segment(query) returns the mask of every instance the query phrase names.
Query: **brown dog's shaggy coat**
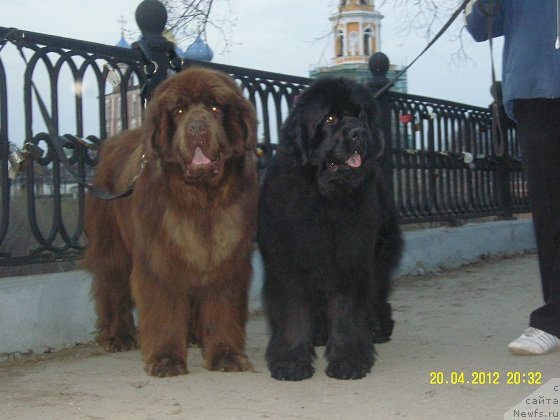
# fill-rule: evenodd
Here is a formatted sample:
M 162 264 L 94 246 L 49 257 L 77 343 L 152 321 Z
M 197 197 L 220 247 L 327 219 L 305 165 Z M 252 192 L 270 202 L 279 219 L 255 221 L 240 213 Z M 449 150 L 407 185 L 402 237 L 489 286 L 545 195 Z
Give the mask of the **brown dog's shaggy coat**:
M 140 344 L 147 374 L 157 376 L 173 376 L 187 373 L 187 348 L 190 338 L 195 337 L 202 349 L 205 367 L 210 370 L 237 371 L 252 370 L 251 364 L 244 354 L 248 291 L 251 273 L 251 256 L 258 197 L 258 184 L 254 154 L 256 146 L 256 120 L 254 108 L 230 77 L 216 71 L 192 67 L 164 81 L 157 89 L 148 107 L 144 125 L 107 140 L 102 147 L 94 183 L 96 187 L 116 193 L 124 192 L 138 173 L 134 193 L 125 199 L 105 202 L 88 195 L 86 203 L 85 228 L 89 243 L 85 255 L 84 266 L 94 274 L 92 293 L 98 318 L 98 341 L 107 351 L 123 351 L 137 346 L 137 336 L 132 313 L 134 305 L 138 310 Z

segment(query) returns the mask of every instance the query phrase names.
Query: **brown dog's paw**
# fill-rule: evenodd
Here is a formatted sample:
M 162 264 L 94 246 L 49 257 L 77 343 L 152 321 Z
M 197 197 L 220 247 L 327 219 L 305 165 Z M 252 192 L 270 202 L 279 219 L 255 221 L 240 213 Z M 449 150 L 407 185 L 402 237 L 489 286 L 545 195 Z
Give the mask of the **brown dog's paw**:
M 104 339 L 99 337 L 96 342 L 103 347 L 107 352 L 121 352 L 136 349 L 138 345 L 136 337 L 129 335 L 122 336 L 117 336 Z
M 187 374 L 188 370 L 186 366 L 186 362 L 183 360 L 178 360 L 165 357 L 155 361 L 146 365 L 146 371 L 148 375 L 160 377 L 170 377 Z
M 223 355 L 219 355 L 213 358 L 212 362 L 206 361 L 204 363 L 204 367 L 211 371 L 234 372 L 239 372 L 248 371 L 253 372 L 255 371 L 252 364 L 246 356 L 242 354 L 227 354 Z

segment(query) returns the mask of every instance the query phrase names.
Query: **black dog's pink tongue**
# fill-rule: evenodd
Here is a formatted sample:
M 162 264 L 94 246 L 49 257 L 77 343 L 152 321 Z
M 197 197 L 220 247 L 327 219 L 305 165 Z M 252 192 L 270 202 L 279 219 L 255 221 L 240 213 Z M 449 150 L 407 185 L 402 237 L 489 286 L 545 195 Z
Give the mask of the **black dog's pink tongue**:
M 361 166 L 362 162 L 362 160 L 360 154 L 356 153 L 354 153 L 345 163 L 350 167 L 354 168 L 358 168 Z
M 210 163 L 211 162 L 209 158 L 203 153 L 201 148 L 197 146 L 195 150 L 195 154 L 192 160 L 192 164 L 199 165 L 206 165 Z

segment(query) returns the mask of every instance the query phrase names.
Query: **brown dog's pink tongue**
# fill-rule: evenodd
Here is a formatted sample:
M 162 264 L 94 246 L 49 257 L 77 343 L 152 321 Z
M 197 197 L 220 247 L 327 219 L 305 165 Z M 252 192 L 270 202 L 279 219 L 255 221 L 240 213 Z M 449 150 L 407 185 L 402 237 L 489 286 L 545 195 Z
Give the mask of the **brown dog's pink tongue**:
M 199 165 L 206 165 L 212 162 L 211 161 L 204 153 L 203 153 L 201 148 L 200 147 L 196 147 L 195 152 L 195 154 L 192 160 L 192 164 Z
M 357 168 L 361 166 L 362 162 L 361 156 L 357 153 L 355 153 L 345 162 L 348 166 L 353 168 Z

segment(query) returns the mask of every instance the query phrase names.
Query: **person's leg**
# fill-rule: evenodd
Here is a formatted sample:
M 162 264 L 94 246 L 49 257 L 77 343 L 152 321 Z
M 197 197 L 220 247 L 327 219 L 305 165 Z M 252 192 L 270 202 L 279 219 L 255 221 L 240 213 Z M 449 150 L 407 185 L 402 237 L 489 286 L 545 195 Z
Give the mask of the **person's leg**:
M 531 207 L 536 237 L 543 295 L 545 304 L 531 313 L 529 326 L 548 333 L 544 335 L 538 331 L 530 330 L 517 340 L 538 342 L 538 347 L 534 352 L 545 353 L 557 347 L 560 348 L 560 319 L 560 100 L 524 100 L 516 102 L 515 110 L 517 122 L 517 135 L 521 146 L 524 169 L 527 179 Z M 510 343 L 510 348 L 513 352 L 517 347 L 512 348 Z M 547 337 L 551 334 L 556 337 Z

